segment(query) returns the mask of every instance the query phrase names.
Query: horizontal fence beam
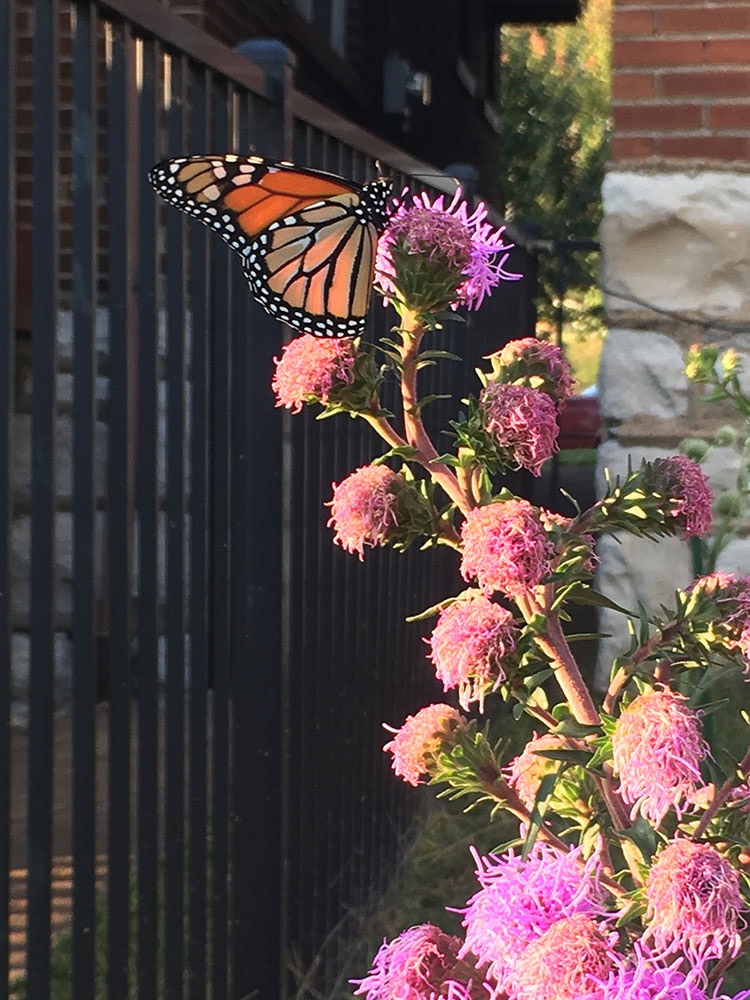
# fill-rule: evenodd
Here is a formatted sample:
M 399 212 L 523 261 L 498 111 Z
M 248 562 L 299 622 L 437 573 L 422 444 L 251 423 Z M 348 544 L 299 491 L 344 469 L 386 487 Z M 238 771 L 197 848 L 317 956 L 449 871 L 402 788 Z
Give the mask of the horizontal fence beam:
M 104 15 L 109 12 L 176 49 L 262 98 L 268 98 L 269 94 L 264 73 L 261 68 L 233 51 L 186 19 L 152 0 L 111 0 L 97 5 Z

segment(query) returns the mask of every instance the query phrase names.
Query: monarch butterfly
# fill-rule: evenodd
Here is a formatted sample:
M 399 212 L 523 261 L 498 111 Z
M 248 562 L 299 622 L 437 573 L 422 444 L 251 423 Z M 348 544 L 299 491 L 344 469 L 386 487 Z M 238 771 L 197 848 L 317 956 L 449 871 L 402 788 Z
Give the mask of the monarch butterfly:
M 373 281 L 376 242 L 386 223 L 392 183 L 383 177 L 363 186 L 327 172 L 255 156 L 228 155 L 172 158 L 156 165 L 149 173 L 149 181 L 162 198 L 218 233 L 242 257 L 243 269 L 255 298 L 268 313 L 302 332 L 331 337 L 358 336 L 364 328 Z

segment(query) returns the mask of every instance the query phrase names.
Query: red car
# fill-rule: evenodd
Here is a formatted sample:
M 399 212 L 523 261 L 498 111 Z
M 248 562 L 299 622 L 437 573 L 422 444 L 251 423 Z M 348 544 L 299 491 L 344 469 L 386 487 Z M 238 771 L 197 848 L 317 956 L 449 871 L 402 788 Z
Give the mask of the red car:
M 593 385 L 578 395 L 571 397 L 565 405 L 559 416 L 560 433 L 559 444 L 561 450 L 581 448 L 594 448 L 599 444 L 601 437 L 601 417 L 597 386 Z

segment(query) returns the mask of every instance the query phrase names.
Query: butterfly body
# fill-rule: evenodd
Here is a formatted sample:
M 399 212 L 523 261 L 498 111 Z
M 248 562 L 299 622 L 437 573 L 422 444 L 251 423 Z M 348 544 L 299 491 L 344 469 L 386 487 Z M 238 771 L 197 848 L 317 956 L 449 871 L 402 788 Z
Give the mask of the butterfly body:
M 390 181 L 382 178 L 362 186 L 333 174 L 254 156 L 227 155 L 177 158 L 156 165 L 149 174 L 150 183 L 165 200 L 219 234 L 239 256 L 253 295 L 268 313 L 303 332 L 323 336 L 358 336 L 364 329 L 372 286 L 377 240 L 388 219 L 388 205 L 392 190 Z

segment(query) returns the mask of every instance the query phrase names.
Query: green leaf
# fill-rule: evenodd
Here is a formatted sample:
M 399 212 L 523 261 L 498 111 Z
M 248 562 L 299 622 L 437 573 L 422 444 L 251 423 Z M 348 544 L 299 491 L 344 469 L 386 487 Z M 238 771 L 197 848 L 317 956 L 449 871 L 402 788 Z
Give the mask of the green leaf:
M 585 766 L 589 763 L 592 754 L 584 750 L 564 749 L 558 750 L 544 750 L 534 751 L 535 755 L 551 760 L 563 762 L 569 764 L 578 764 Z
M 656 852 L 657 846 L 657 836 L 655 831 L 651 825 L 641 817 L 638 817 L 634 824 L 629 828 L 617 832 L 617 836 L 622 839 L 631 841 L 639 850 L 645 862 L 649 863 Z
M 544 777 L 541 782 L 534 803 L 522 850 L 522 860 L 527 860 L 543 824 L 549 802 L 562 769 Z
M 573 603 L 601 607 L 616 611 L 630 617 L 636 617 L 633 612 L 623 607 L 604 595 L 590 588 L 577 592 L 568 599 Z
M 643 915 L 647 909 L 646 905 L 639 899 L 634 899 L 629 901 L 627 905 L 623 910 L 615 924 L 618 928 L 632 922 Z

